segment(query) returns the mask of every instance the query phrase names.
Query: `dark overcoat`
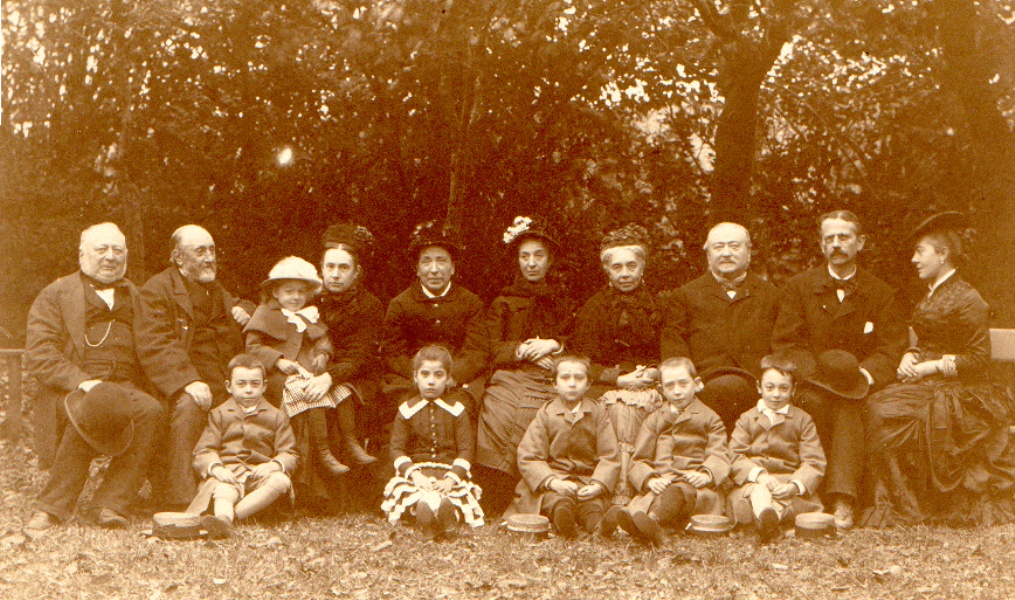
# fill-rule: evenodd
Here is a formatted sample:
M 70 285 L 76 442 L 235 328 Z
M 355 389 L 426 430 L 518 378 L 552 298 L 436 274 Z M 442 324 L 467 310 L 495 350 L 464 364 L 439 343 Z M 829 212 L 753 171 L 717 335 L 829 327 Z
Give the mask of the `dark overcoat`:
M 488 358 L 488 344 L 484 342 L 484 306 L 479 297 L 461 286 L 453 284 L 445 296 L 432 298 L 425 295 L 419 282 L 414 284 L 390 301 L 385 317 L 382 350 L 389 371 L 408 380 L 412 378 L 412 359 L 416 352 L 424 346 L 433 344 L 445 346 L 453 356 L 452 374 L 459 385 L 464 385 L 477 378 L 486 366 Z M 470 335 L 476 339 L 467 340 Z
M 142 336 L 151 343 L 140 349 L 141 358 L 149 378 L 166 398 L 173 398 L 189 384 L 202 379 L 190 358 L 194 333 L 194 314 L 189 294 L 178 268 L 171 266 L 148 280 L 141 289 L 142 308 L 145 314 L 139 330 Z M 230 326 L 225 344 L 226 352 L 220 358 L 224 369 L 230 359 L 245 349 L 240 325 L 231 318 L 231 310 L 239 301 L 231 295 L 217 281 L 212 284 L 220 291 L 224 311 L 229 317 Z M 253 304 L 245 301 L 242 306 L 249 314 L 253 314 Z M 221 382 L 204 382 L 217 385 Z
M 835 285 L 825 264 L 791 278 L 784 287 L 772 340 L 773 350 L 786 352 L 797 361 L 805 376 L 814 368 L 817 356 L 828 350 L 837 349 L 852 353 L 873 378 L 877 389 L 895 381 L 897 367 L 906 345 L 906 315 L 904 302 L 899 292 L 863 269 L 858 269 L 856 275 L 856 289 L 840 303 L 837 296 Z
M 771 339 L 779 307 L 779 292 L 773 284 L 750 272 L 737 287 L 735 296 L 731 299 L 711 272 L 706 273 L 661 298 L 665 316 L 661 337 L 661 355 L 663 359 L 682 356 L 690 358 L 701 372 L 720 367 L 739 367 L 760 378 L 760 360 L 771 352 Z
M 35 399 L 33 409 L 35 428 L 35 449 L 41 468 L 50 468 L 62 434 L 62 425 L 57 417 L 57 405 L 82 382 L 92 379 L 82 368 L 85 344 L 85 305 L 84 286 L 80 271 L 57 280 L 43 289 L 33 303 L 28 315 L 25 358 L 27 370 L 41 384 Z M 131 297 L 133 308 L 135 348 L 145 345 L 140 326 L 143 321 L 139 289 L 129 280 L 124 279 Z M 147 382 L 135 382 L 143 388 Z

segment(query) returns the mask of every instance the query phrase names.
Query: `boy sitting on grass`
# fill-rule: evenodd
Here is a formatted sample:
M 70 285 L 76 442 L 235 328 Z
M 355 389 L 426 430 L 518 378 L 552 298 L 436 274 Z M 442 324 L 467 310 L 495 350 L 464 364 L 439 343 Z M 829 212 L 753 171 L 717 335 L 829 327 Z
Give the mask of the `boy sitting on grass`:
M 736 522 L 740 524 L 756 523 L 761 541 L 768 541 L 779 533 L 780 522 L 802 512 L 821 511 L 822 505 L 816 493 L 824 474 L 826 461 L 812 418 L 801 409 L 790 404 L 794 390 L 796 367 L 790 360 L 774 356 L 767 356 L 761 361 L 762 377 L 758 386 L 761 397 L 757 406 L 741 415 L 730 438 L 730 455 L 732 459 L 732 479 L 738 487 L 729 496 Z
M 659 366 L 662 393 L 667 403 L 646 418 L 636 439 L 633 461 L 629 473 L 630 485 L 643 493 L 631 501 L 625 509 L 617 506 L 610 509 L 604 519 L 602 533 L 607 536 L 611 534 L 616 522 L 636 540 L 660 546 L 665 540 L 667 532 L 677 530 L 694 514 L 724 514 L 725 497 L 720 490 L 730 471 L 726 432 L 722 419 L 695 396 L 704 387 L 691 360 L 681 357 L 666 360 Z
M 273 503 L 278 498 L 290 490 L 291 484 L 288 474 L 296 469 L 295 439 L 286 415 L 263 399 L 265 384 L 265 367 L 258 358 L 250 354 L 240 354 L 232 359 L 228 366 L 230 377 L 225 386 L 232 397 L 210 412 L 208 424 L 194 450 L 194 468 L 205 481 L 187 512 L 202 513 L 213 500 L 214 515 L 207 515 L 201 519 L 202 526 L 213 539 L 227 538 L 234 534 L 233 520 L 247 518 Z
M 553 372 L 558 398 L 549 401 L 537 411 L 518 448 L 518 467 L 522 477 L 516 489 L 517 497 L 508 512 L 539 513 L 549 517 L 557 534 L 569 538 L 577 535 L 579 524 L 584 531 L 593 532 L 600 522 L 620 473 L 619 450 L 614 429 L 605 409 L 600 403 L 583 397 L 589 387 L 588 372 L 590 364 L 588 359 L 565 355 L 554 362 Z

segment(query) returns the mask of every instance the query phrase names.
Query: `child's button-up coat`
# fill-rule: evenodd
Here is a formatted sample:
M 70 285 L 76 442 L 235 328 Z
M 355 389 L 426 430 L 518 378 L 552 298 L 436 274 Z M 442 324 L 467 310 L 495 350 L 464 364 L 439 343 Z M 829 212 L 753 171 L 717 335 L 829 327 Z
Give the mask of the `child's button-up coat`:
M 654 477 L 674 477 L 678 471 L 691 470 L 707 471 L 713 479 L 711 487 L 719 487 L 724 483 L 730 471 L 730 462 L 725 428 L 718 414 L 696 399 L 678 414 L 674 413 L 669 404 L 664 405 L 646 418 L 635 441 L 635 451 L 629 473 L 629 481 L 636 490 L 643 491 L 648 480 Z
M 296 469 L 297 461 L 294 436 L 287 416 L 280 410 L 275 408 L 262 398 L 258 403 L 256 412 L 248 416 L 234 399 L 230 399 L 210 412 L 208 424 L 194 450 L 194 467 L 199 476 L 207 478 L 209 467 L 219 462 L 240 478 L 259 464 L 274 460 L 280 463 L 285 473 L 290 474 Z
M 392 426 L 392 433 L 390 445 L 390 455 L 399 474 L 403 476 L 416 463 L 439 463 L 453 466 L 451 471 L 460 478 L 465 478 L 469 473 L 474 453 L 474 439 L 472 426 L 463 405 L 452 400 L 453 404 L 449 404 L 439 398 L 429 402 L 419 395 L 401 405 Z
M 822 481 L 826 465 L 826 459 L 812 419 L 807 413 L 798 407 L 790 405 L 784 421 L 775 426 L 755 407 L 747 411 L 740 417 L 730 438 L 730 456 L 732 460 L 731 478 L 739 486 L 745 485 L 752 470 L 759 467 L 783 481 L 800 481 L 812 496 Z
M 573 413 L 558 396 L 538 410 L 518 448 L 518 466 L 522 479 L 518 486 L 517 511 L 525 513 L 538 513 L 545 488 L 543 484 L 552 476 L 576 480 L 584 484 L 599 482 L 607 492 L 612 492 L 618 480 L 620 472 L 620 455 L 615 433 L 604 406 L 586 398 L 581 400 L 578 414 Z

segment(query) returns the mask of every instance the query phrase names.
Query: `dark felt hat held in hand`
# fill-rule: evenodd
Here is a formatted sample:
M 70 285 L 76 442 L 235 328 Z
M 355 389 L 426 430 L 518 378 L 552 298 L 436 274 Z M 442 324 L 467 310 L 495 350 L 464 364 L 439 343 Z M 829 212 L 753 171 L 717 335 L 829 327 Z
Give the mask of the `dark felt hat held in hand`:
M 814 372 L 806 381 L 810 384 L 828 391 L 843 398 L 856 400 L 863 399 L 869 391 L 869 383 L 860 370 L 859 363 L 853 354 L 843 350 L 829 350 L 818 356 Z
M 81 390 L 76 390 L 65 396 L 65 407 L 70 422 L 79 435 L 97 452 L 112 457 L 123 453 L 129 446 L 133 438 L 133 423 L 131 417 L 131 399 L 123 388 L 115 384 L 103 382 L 95 386 L 87 393 Z

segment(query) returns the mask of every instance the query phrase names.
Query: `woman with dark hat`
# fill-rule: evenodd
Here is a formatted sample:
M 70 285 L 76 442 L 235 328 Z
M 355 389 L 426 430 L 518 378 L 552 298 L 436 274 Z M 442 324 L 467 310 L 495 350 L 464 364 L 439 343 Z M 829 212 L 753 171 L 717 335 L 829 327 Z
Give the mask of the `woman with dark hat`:
M 414 392 L 412 359 L 417 351 L 428 345 L 443 345 L 453 356 L 451 376 L 457 385 L 450 393 L 468 409 L 471 420 L 475 421 L 477 404 L 482 395 L 484 382 L 480 377 L 487 364 L 487 351 L 483 330 L 484 305 L 477 295 L 452 282 L 455 271 L 455 258 L 463 250 L 457 240 L 446 232 L 439 221 L 429 221 L 416 226 L 409 248 L 409 254 L 415 265 L 418 281 L 390 301 L 384 319 L 382 342 L 382 354 L 387 363 L 388 372 L 384 377 L 382 387 L 390 414 L 389 423 L 394 415 L 394 408 Z
M 378 349 L 383 312 L 383 304 L 361 284 L 365 274 L 364 263 L 368 263 L 373 249 L 374 238 L 366 227 L 344 222 L 329 226 L 323 237 L 324 252 L 320 268 L 324 289 L 317 301 L 322 321 L 327 327 L 333 350 L 326 372 L 310 380 L 307 385 L 307 393 L 311 400 L 318 394 L 323 395 L 330 389 L 334 396 L 345 398 L 327 415 L 332 447 L 342 449 L 343 460 L 350 465 L 369 465 L 377 460 L 364 451 L 356 435 L 355 410 L 365 411 L 369 418 L 379 388 L 380 368 Z M 298 488 L 297 497 L 314 506 L 322 506 L 332 499 L 339 498 L 340 491 L 333 481 L 319 477 L 312 465 L 304 464 L 297 473 L 293 484 Z M 308 436 L 304 435 L 302 424 L 294 419 L 293 426 L 297 441 L 297 448 L 303 461 L 313 461 Z M 366 426 L 358 429 L 372 439 L 381 432 L 368 417 Z
M 912 261 L 929 291 L 916 307 L 911 319 L 912 344 L 897 367 L 899 382 L 867 398 L 867 446 L 874 505 L 863 514 L 863 524 L 876 527 L 898 524 L 994 525 L 1015 521 L 1015 447 L 1009 439 L 1010 399 L 1004 390 L 990 382 L 988 371 L 990 352 L 987 303 L 956 271 L 963 257 L 965 219 L 961 213 L 948 212 L 935 215 L 919 225 L 909 239 L 916 245 Z
M 502 236 L 510 255 L 519 264 L 513 280 L 491 303 L 486 316 L 486 330 L 490 345 L 491 365 L 495 371 L 484 394 L 477 432 L 477 474 L 483 480 L 484 500 L 489 512 L 501 512 L 513 498 L 513 490 L 518 481 L 517 448 L 536 411 L 555 394 L 551 372 L 553 359 L 563 351 L 564 342 L 574 322 L 574 303 L 546 280 L 560 247 L 540 219 L 519 215 Z
M 662 313 L 654 295 L 642 283 L 649 245 L 648 233 L 643 226 L 630 224 L 607 234 L 601 244 L 600 258 L 610 285 L 589 299 L 578 313 L 575 332 L 571 339 L 570 352 L 586 355 L 593 363 L 589 373 L 591 387 L 588 395 L 599 398 L 607 407 L 621 447 L 622 471 L 613 502 L 625 505 L 637 491 L 627 486 L 627 468 L 634 450 L 633 444 L 643 420 L 663 402 L 656 388 L 659 379 L 660 339 Z

